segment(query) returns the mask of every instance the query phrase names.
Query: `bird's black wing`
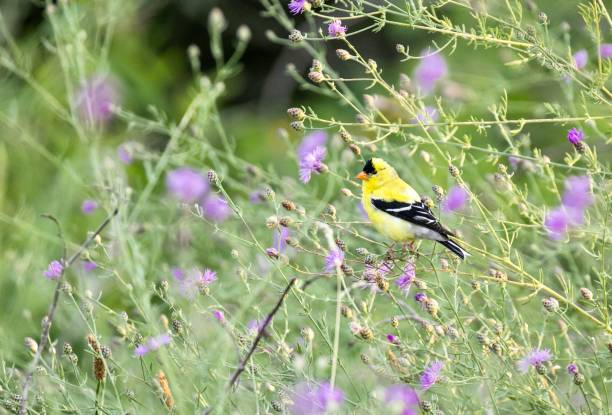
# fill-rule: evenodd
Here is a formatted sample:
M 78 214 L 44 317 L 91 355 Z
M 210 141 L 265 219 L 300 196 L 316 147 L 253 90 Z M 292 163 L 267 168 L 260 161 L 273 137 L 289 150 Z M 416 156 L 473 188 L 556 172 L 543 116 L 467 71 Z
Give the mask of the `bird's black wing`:
M 412 203 L 393 201 L 386 201 L 378 199 L 372 199 L 371 202 L 374 207 L 390 215 L 420 226 L 430 229 L 444 236 L 454 236 L 453 233 L 442 225 L 427 206 L 421 201 Z

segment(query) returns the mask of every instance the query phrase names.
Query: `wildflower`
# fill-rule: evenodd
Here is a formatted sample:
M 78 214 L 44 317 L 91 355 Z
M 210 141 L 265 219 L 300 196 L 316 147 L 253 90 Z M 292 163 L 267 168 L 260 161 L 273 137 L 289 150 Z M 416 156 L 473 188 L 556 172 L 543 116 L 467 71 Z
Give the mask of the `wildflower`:
M 303 13 L 305 9 L 306 0 L 291 0 L 289 4 L 288 3 L 288 8 L 291 14 L 296 15 Z
M 612 43 L 604 43 L 600 45 L 599 51 L 601 58 L 607 59 L 608 58 L 612 58 Z
M 587 64 L 588 60 L 588 55 L 587 51 L 583 49 L 576 52 L 573 56 L 573 62 L 576 69 L 579 70 L 583 69 Z
M 280 255 L 279 251 L 275 248 L 267 248 L 266 251 L 267 256 L 273 259 L 277 259 L 281 256 Z
M 98 203 L 95 201 L 90 199 L 86 199 L 82 202 L 81 209 L 82 213 L 88 215 L 92 213 L 98 208 Z
M 415 295 L 415 301 L 417 301 L 419 303 L 423 303 L 427 298 L 426 294 L 421 292 L 420 292 Z
M 391 410 L 391 413 L 405 415 L 417 415 L 419 401 L 417 393 L 411 388 L 403 384 L 390 385 L 385 389 L 384 398 L 385 402 Z
M 230 216 L 232 211 L 227 201 L 223 198 L 219 196 L 214 195 L 210 195 L 204 199 L 201 204 L 203 216 L 212 221 L 219 223 L 224 221 Z
M 328 273 L 334 271 L 337 267 L 341 266 L 344 260 L 344 253 L 339 247 L 333 247 L 328 253 L 325 259 L 325 269 Z
M 264 323 L 263 321 L 255 320 L 250 320 L 247 324 L 247 329 L 252 335 L 256 335 L 263 327 Z
M 297 156 L 298 160 L 303 160 L 306 156 L 314 151 L 316 147 L 325 147 L 326 143 L 328 137 L 326 132 L 318 130 L 305 136 L 300 144 L 297 149 Z
M 263 197 L 262 192 L 258 190 L 254 191 L 249 194 L 249 199 L 250 203 L 254 204 L 258 204 L 260 203 L 264 200 Z
M 286 249 L 287 245 L 287 239 L 290 235 L 289 229 L 285 227 L 281 227 L 279 231 L 273 231 L 273 246 L 280 254 Z
M 435 87 L 438 81 L 445 77 L 448 72 L 447 64 L 443 56 L 439 53 L 430 53 L 432 52 L 428 49 L 421 54 L 422 57 L 414 72 L 413 77 L 420 91 L 424 95 L 429 95 Z
M 409 261 L 405 266 L 405 267 L 403 272 L 398 279 L 396 279 L 395 283 L 406 295 L 408 292 L 411 284 L 414 280 L 416 275 L 414 265 Z
M 307 154 L 304 158 L 300 160 L 300 167 L 299 171 L 300 179 L 303 183 L 307 183 L 310 181 L 312 173 L 319 173 L 323 171 L 324 167 L 322 162 L 326 155 L 326 149 L 323 147 L 316 147 L 311 153 Z
M 397 345 L 399 344 L 399 338 L 396 336 L 392 334 L 387 334 L 387 338 L 388 342 L 392 344 Z
M 579 372 L 578 366 L 574 363 L 570 363 L 567 367 L 567 370 L 568 374 L 574 376 L 578 374 Z
M 574 145 L 575 145 L 582 141 L 584 137 L 584 134 L 582 130 L 575 128 L 573 128 L 568 131 L 567 136 L 568 141 Z
M 50 263 L 49 264 L 47 270 L 42 274 L 47 278 L 52 280 L 56 280 L 60 278 L 63 273 L 64 267 L 62 262 L 55 260 Z
M 588 176 L 573 176 L 565 179 L 565 190 L 562 197 L 562 203 L 564 207 L 582 210 L 590 206 L 594 203 L 594 200 L 590 190 L 590 180 Z
M 82 265 L 85 272 L 90 272 L 97 268 L 97 264 L 95 262 L 91 261 L 84 261 Z
M 343 26 L 341 20 L 337 19 L 334 19 L 328 26 L 328 35 L 332 37 L 341 37 L 345 36 L 347 28 L 346 26 Z
M 162 347 L 171 343 L 171 338 L 169 334 L 165 333 L 151 338 L 150 338 L 144 343 L 138 345 L 135 349 L 135 356 L 141 357 L 151 351 L 154 351 Z
M 344 399 L 344 395 L 341 389 L 332 387 L 329 383 L 325 382 L 317 386 L 304 383 L 297 385 L 291 396 L 293 402 L 289 409 L 292 415 L 315 415 L 324 414 L 339 408 L 343 403 Z
M 213 310 L 212 312 L 213 316 L 219 323 L 223 324 L 225 321 L 225 319 L 223 311 L 219 310 Z
M 435 107 L 431 106 L 425 106 L 423 110 L 419 112 L 416 116 L 416 121 L 426 125 L 434 123 L 439 119 L 439 115 L 438 111 Z
M 204 176 L 199 172 L 187 167 L 183 167 L 170 171 L 166 176 L 166 186 L 169 193 L 182 202 L 187 203 L 193 203 L 202 197 L 208 190 L 208 183 Z
M 459 186 L 454 186 L 450 188 L 446 197 L 442 203 L 442 211 L 446 213 L 452 212 L 460 210 L 464 208 L 468 200 L 469 196 L 467 192 L 463 187 Z
M 123 143 L 117 147 L 117 156 L 122 163 L 126 165 L 130 165 L 132 163 L 133 159 L 133 147 L 132 142 L 125 142 Z
M 216 272 L 206 268 L 200 277 L 200 283 L 205 286 L 208 286 L 217 280 L 217 276 Z
M 439 380 L 440 374 L 444 364 L 440 361 L 434 361 L 427 366 L 424 370 L 420 378 L 420 383 L 421 387 L 424 391 L 430 388 Z
M 107 76 L 103 75 L 95 75 L 82 84 L 76 96 L 76 106 L 82 119 L 86 120 L 90 123 L 104 123 L 110 120 L 112 116 L 112 107 L 118 100 L 118 95 L 116 86 L 112 80 Z
M 538 366 L 547 361 L 551 360 L 552 356 L 548 349 L 541 349 L 537 348 L 531 350 L 526 356 L 517 363 L 518 370 L 522 373 L 527 373 L 530 366 Z
M 563 207 L 559 207 L 550 211 L 546 217 L 544 223 L 544 225 L 548 233 L 550 239 L 555 240 L 559 240 L 563 239 L 568 230 L 571 223 L 570 219 L 566 211 Z

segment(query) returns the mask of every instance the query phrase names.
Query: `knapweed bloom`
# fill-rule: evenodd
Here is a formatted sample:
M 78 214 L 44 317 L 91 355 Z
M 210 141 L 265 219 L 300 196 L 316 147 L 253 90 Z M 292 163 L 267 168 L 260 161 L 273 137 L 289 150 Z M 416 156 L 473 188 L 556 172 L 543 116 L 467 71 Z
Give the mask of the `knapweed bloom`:
M 450 188 L 446 197 L 442 203 L 442 211 L 446 213 L 454 212 L 460 210 L 464 208 L 469 198 L 469 194 L 463 187 L 459 186 L 454 186 Z
M 294 15 L 297 15 L 303 13 L 305 9 L 305 6 L 306 0 L 291 0 L 288 6 L 289 11 Z
M 395 280 L 395 284 L 401 289 L 404 294 L 407 294 L 413 281 L 414 281 L 416 274 L 414 264 L 408 262 L 405 266 L 402 274 Z
M 166 186 L 169 193 L 177 199 L 185 203 L 193 203 L 200 199 L 208 190 L 208 182 L 204 175 L 197 171 L 186 167 L 182 167 L 168 172 L 166 176 Z
M 549 212 L 544 221 L 544 225 L 548 233 L 550 239 L 555 240 L 559 240 L 563 239 L 568 231 L 570 226 L 573 222 L 570 218 L 567 211 L 562 207 L 557 207 Z
M 303 383 L 296 386 L 291 396 L 292 403 L 289 408 L 291 415 L 322 415 L 340 408 L 344 400 L 344 395 L 341 389 L 337 387 L 333 388 L 329 383 L 325 382 L 320 385 L 314 385 Z
M 423 303 L 427 298 L 426 294 L 421 292 L 420 292 L 415 295 L 415 301 L 419 303 Z
M 579 70 L 583 69 L 587 64 L 588 60 L 588 53 L 587 51 L 583 49 L 576 52 L 573 56 L 573 62 L 576 69 Z
M 150 351 L 154 351 L 158 349 L 163 346 L 167 345 L 171 343 L 171 338 L 169 334 L 165 333 L 154 337 L 149 338 L 146 342 L 137 346 L 135 350 L 135 355 L 139 357 L 143 356 Z
M 387 336 L 386 336 L 389 343 L 396 345 L 398 345 L 400 342 L 398 337 L 392 334 L 387 334 Z
M 562 204 L 567 208 L 571 208 L 583 210 L 589 207 L 594 203 L 594 199 L 590 189 L 590 178 L 587 176 L 573 176 L 565 179 L 565 189 L 562 198 Z
M 608 59 L 608 58 L 612 58 L 612 43 L 605 43 L 600 45 L 599 51 L 601 58 Z
M 575 376 L 576 375 L 579 373 L 579 369 L 577 365 L 574 363 L 570 363 L 566 368 L 569 375 Z
M 582 141 L 584 137 L 584 134 L 582 130 L 575 128 L 573 128 L 568 131 L 567 136 L 568 141 L 574 145 L 575 145 Z
M 572 228 L 584 224 L 584 211 L 594 203 L 594 199 L 590 189 L 590 178 L 587 176 L 573 176 L 566 179 L 564 192 L 562 196 L 562 205 L 551 210 L 546 217 L 544 221 L 544 225 L 549 235 L 549 238 L 553 240 L 560 240 L 564 238 L 566 233 Z
M 552 356 L 548 349 L 541 349 L 537 348 L 531 350 L 526 356 L 517 363 L 518 370 L 522 373 L 527 373 L 531 366 L 536 366 L 540 365 L 545 362 L 551 360 Z
M 84 261 L 82 265 L 85 272 L 90 272 L 97 268 L 97 264 L 93 261 L 87 260 L 89 261 Z
M 328 26 L 328 35 L 332 37 L 341 37 L 345 36 L 347 28 L 346 26 L 343 26 L 341 20 L 337 19 L 334 19 Z
M 219 323 L 223 324 L 225 321 L 225 319 L 223 311 L 219 310 L 213 310 L 212 312 L 213 316 Z
M 226 220 L 230 216 L 232 211 L 227 201 L 223 198 L 219 196 L 215 195 L 208 195 L 201 203 L 202 213 L 204 217 L 214 222 L 220 223 Z
M 76 106 L 82 119 L 92 123 L 104 123 L 108 121 L 112 118 L 112 106 L 118 102 L 118 94 L 116 86 L 113 80 L 107 76 L 103 75 L 95 75 L 83 83 L 77 93 L 76 100 Z
M 339 247 L 333 247 L 328 253 L 325 259 L 325 269 L 328 273 L 336 270 L 336 267 L 342 266 L 344 259 L 344 253 Z
M 430 388 L 438 381 L 440 377 L 440 373 L 443 367 L 443 362 L 439 361 L 434 361 L 427 366 L 424 370 L 420 378 L 420 386 L 424 391 Z
M 47 270 L 42 274 L 47 278 L 52 280 L 56 280 L 60 278 L 63 272 L 64 268 L 63 263 L 59 261 L 55 260 L 48 264 Z
M 313 151 L 307 154 L 304 158 L 300 159 L 300 166 L 299 170 L 300 180 L 304 183 L 308 183 L 310 180 L 313 173 L 319 173 L 323 170 L 324 166 L 322 162 L 326 155 L 326 149 L 323 147 L 317 146 Z
M 395 384 L 397 385 L 392 385 L 386 388 L 384 394 L 384 400 L 390 412 L 394 414 L 409 415 L 417 415 L 419 402 L 418 395 L 413 389 L 406 385 L 402 384 Z
M 81 207 L 81 212 L 87 215 L 88 215 L 92 213 L 98 208 L 98 203 L 94 200 L 90 199 L 86 199 L 82 202 Z
M 117 147 L 117 156 L 118 158 L 122 163 L 126 165 L 130 165 L 132 163 L 133 159 L 133 143 L 131 142 L 125 142 L 123 143 Z
M 273 230 L 273 240 L 272 247 L 276 249 L 279 253 L 283 253 L 287 246 L 287 239 L 290 235 L 289 229 L 285 227 L 280 227 L 280 230 Z
M 414 71 L 413 78 L 422 95 L 429 95 L 434 89 L 438 81 L 447 76 L 448 68 L 445 60 L 441 53 L 433 53 L 428 49 L 422 53 L 422 57 Z
M 317 147 L 325 147 L 327 140 L 328 136 L 326 132 L 321 130 L 317 130 L 305 136 L 300 144 L 297 149 L 297 156 L 298 160 L 302 160 L 304 158 L 309 154 Z
M 205 286 L 208 286 L 217 280 L 217 276 L 216 272 L 211 270 L 207 268 L 201 273 L 200 278 L 200 283 Z

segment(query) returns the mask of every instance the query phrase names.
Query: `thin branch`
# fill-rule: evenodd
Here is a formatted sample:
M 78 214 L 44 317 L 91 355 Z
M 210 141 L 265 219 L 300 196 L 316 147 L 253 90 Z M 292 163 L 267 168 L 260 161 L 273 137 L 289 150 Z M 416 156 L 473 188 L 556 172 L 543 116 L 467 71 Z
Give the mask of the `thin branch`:
M 47 314 L 43 320 L 41 335 L 36 353 L 28 371 L 22 390 L 22 399 L 19 414 L 26 415 L 28 407 L 28 397 L 31 386 L 33 375 L 47 343 L 50 330 L 58 303 L 61 290 L 61 283 L 66 270 L 79 258 L 82 253 L 91 243 L 107 226 L 110 222 L 118 213 L 118 209 L 115 209 L 112 214 L 105 219 L 95 231 L 94 233 L 90 235 L 69 259 L 63 264 L 63 268 L 60 276 L 57 281 L 52 301 Z M 61 228 L 59 222 L 54 216 L 46 214 L 42 216 L 53 221 L 59 229 L 59 235 L 63 242 Z M 66 249 L 64 243 L 63 251 L 66 256 Z

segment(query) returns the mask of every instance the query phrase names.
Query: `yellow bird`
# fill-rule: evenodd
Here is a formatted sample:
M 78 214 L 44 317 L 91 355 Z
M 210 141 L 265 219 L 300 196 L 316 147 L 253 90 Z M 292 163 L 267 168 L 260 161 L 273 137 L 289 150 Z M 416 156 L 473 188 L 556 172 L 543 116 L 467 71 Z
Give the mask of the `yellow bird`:
M 379 232 L 396 242 L 414 241 L 416 239 L 423 239 L 434 240 L 444 246 L 462 259 L 470 255 L 462 247 L 448 237 L 456 236 L 441 224 L 431 211 L 422 201 L 418 193 L 409 185 L 400 178 L 395 169 L 382 159 L 374 158 L 367 161 L 363 169 L 355 178 L 362 180 L 362 204 L 371 222 Z

